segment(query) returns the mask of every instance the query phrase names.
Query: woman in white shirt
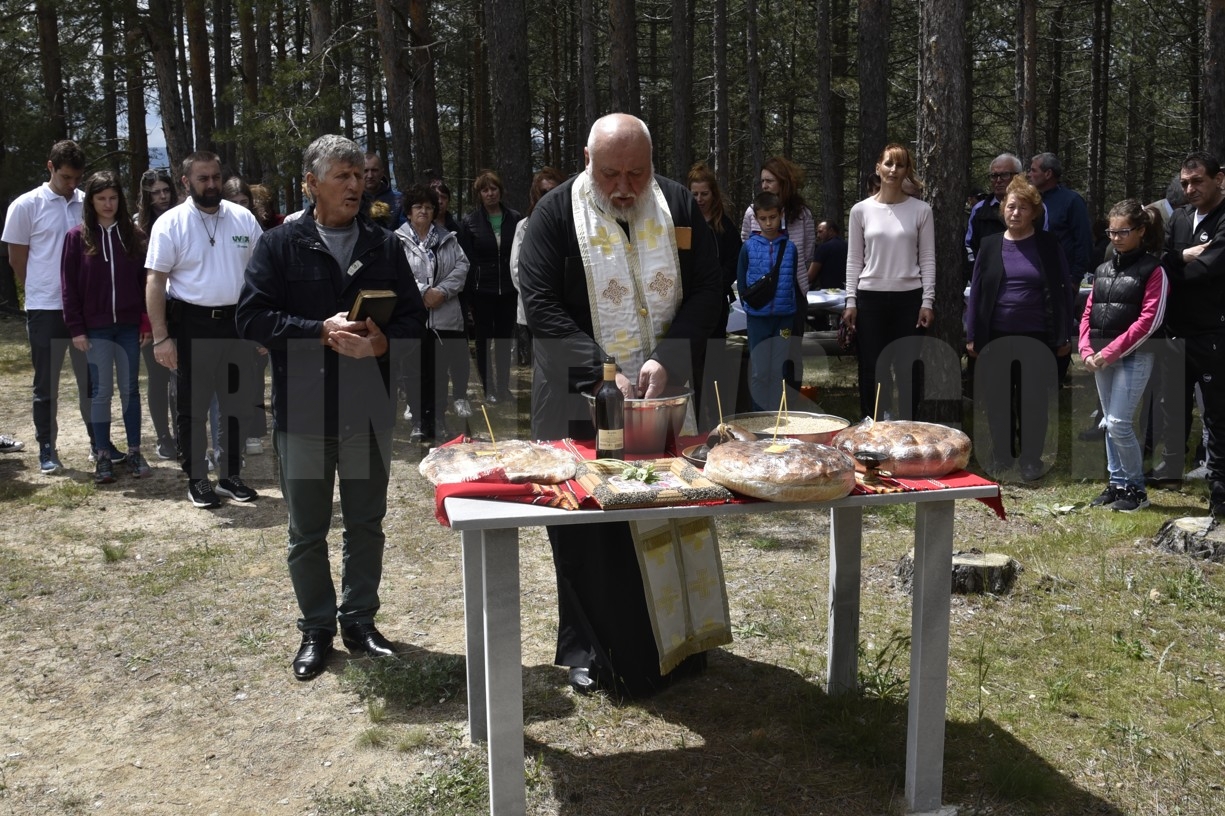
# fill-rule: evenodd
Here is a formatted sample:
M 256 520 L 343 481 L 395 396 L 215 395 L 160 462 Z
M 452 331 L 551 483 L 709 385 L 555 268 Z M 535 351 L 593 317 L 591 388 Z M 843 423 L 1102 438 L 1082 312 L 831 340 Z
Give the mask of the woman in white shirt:
M 847 303 L 841 321 L 855 331 L 859 347 L 860 413 L 877 418 L 912 418 L 921 390 L 920 377 L 910 377 L 910 404 L 903 409 L 894 404 L 894 380 L 907 377 L 911 372 L 893 371 L 889 361 L 897 349 L 881 360 L 888 346 L 898 339 L 922 335 L 934 319 L 935 275 L 934 227 L 930 205 L 903 190 L 903 182 L 907 180 L 921 192 L 922 185 L 915 176 L 911 152 L 901 144 L 886 145 L 875 168 L 881 179 L 881 190 L 853 206 L 849 217 L 847 268 Z M 882 376 L 879 411 L 876 405 L 878 373 Z

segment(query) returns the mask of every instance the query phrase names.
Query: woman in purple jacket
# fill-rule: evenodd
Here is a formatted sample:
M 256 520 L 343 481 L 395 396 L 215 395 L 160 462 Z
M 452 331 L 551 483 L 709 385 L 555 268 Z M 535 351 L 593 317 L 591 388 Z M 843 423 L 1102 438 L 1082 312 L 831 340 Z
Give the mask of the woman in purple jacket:
M 152 339 L 145 304 L 145 237 L 133 224 L 117 174 L 100 170 L 84 184 L 83 221 L 66 235 L 62 254 L 61 277 L 65 322 L 76 348 L 87 353 L 91 399 L 91 422 L 96 448 L 95 484 L 107 484 L 115 481 L 110 432 L 113 378 L 117 371 L 128 447 L 126 462 L 130 475 L 140 478 L 150 474 L 148 463 L 140 452 L 141 417 L 139 391 L 139 347 Z

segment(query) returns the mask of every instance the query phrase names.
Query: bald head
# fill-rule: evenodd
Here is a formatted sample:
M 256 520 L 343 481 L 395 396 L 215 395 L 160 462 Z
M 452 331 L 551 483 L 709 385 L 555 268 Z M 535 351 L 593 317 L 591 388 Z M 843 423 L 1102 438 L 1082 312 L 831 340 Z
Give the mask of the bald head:
M 616 113 L 601 118 L 593 125 L 585 152 L 586 167 L 591 179 L 597 202 L 602 209 L 621 218 L 632 220 L 637 214 L 643 195 L 648 191 L 653 177 L 652 144 L 648 128 L 640 119 L 626 114 Z

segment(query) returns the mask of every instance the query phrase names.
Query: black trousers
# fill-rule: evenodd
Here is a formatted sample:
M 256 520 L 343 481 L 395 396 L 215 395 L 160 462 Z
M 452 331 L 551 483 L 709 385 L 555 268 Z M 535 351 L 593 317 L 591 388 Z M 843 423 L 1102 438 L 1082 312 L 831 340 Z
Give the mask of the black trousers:
M 178 426 L 183 470 L 193 480 L 207 477 L 205 454 L 207 444 L 206 421 L 213 394 L 217 396 L 220 415 L 220 445 L 226 456 L 219 462 L 219 477 L 224 478 L 240 475 L 245 432 L 255 401 L 252 372 L 253 343 L 238 338 L 234 318 L 234 307 L 210 308 L 172 301 L 167 304 L 171 335 L 175 338 L 178 358 L 177 385 Z
M 508 294 L 491 294 L 478 291 L 471 296 L 471 301 L 475 329 L 477 370 L 485 395 L 502 396 L 509 391 L 509 377 L 512 345 L 514 337 L 517 302 L 517 295 L 513 290 Z M 491 352 L 493 359 L 491 370 L 489 359 Z
M 26 314 L 27 333 L 30 344 L 33 373 L 33 416 L 36 440 L 40 446 L 48 444 L 55 448 L 58 431 L 58 384 L 65 353 L 68 353 L 77 383 L 80 416 L 90 436 L 90 451 L 95 450 L 90 420 L 91 402 L 86 354 L 73 347 L 61 310 L 29 310 Z
M 147 391 L 147 402 L 149 415 L 154 427 L 159 442 L 168 437 L 177 436 L 177 408 L 172 402 L 172 395 L 176 389 L 173 373 L 154 359 L 152 344 L 147 344 L 140 349 L 148 378 Z
M 858 340 L 859 386 L 861 417 L 872 417 L 876 411 L 877 382 L 880 376 L 880 401 L 877 419 L 884 419 L 886 414 L 895 419 L 914 419 L 922 389 L 918 375 L 892 369 L 887 358 L 882 359 L 889 345 L 900 339 L 924 335 L 924 331 L 916 327 L 922 300 L 922 289 L 900 292 L 877 292 L 858 290 L 857 297 L 856 335 Z M 893 391 L 897 379 L 914 375 L 911 406 L 895 406 Z
M 1203 402 L 1203 424 L 1207 431 L 1208 438 L 1206 451 L 1211 504 L 1215 506 L 1225 506 L 1225 356 L 1225 333 L 1219 334 L 1207 334 L 1184 338 L 1186 346 L 1186 380 L 1189 385 L 1199 383 Z M 1187 398 L 1185 412 L 1185 429 L 1191 428 L 1190 413 L 1192 400 Z

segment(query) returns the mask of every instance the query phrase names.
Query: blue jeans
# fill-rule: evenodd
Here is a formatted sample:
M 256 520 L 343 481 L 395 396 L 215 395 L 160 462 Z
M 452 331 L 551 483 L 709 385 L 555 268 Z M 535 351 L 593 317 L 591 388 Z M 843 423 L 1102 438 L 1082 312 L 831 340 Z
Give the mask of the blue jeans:
M 335 633 L 338 616 L 341 625 L 373 621 L 380 605 L 379 594 L 385 538 L 381 522 L 386 514 L 392 430 L 341 437 L 321 436 L 274 431 L 273 444 L 280 463 L 280 481 L 289 516 L 288 567 L 301 614 L 297 625 L 302 632 L 318 628 Z M 341 594 L 338 602 L 330 568 L 328 537 L 333 515 L 333 487 L 338 476 L 342 523 Z
M 1101 426 L 1106 430 L 1106 452 L 1110 484 L 1145 489 L 1142 447 L 1135 433 L 1133 422 L 1141 398 L 1153 369 L 1154 357 L 1152 353 L 1137 352 L 1095 372 L 1095 379 L 1103 411 Z
M 787 375 L 786 364 L 792 357 L 791 335 L 795 322 L 794 315 L 776 316 L 751 316 L 746 317 L 750 359 L 750 394 L 753 411 L 777 411 L 780 407 L 783 383 Z
M 86 329 L 86 335 L 90 342 L 86 357 L 88 362 L 91 405 L 90 416 L 91 435 L 97 450 L 110 451 L 111 402 L 116 376 L 118 382 L 127 446 L 131 451 L 140 447 L 141 419 L 139 384 L 139 363 L 140 355 L 139 326 L 135 324 L 115 324 L 104 328 Z

